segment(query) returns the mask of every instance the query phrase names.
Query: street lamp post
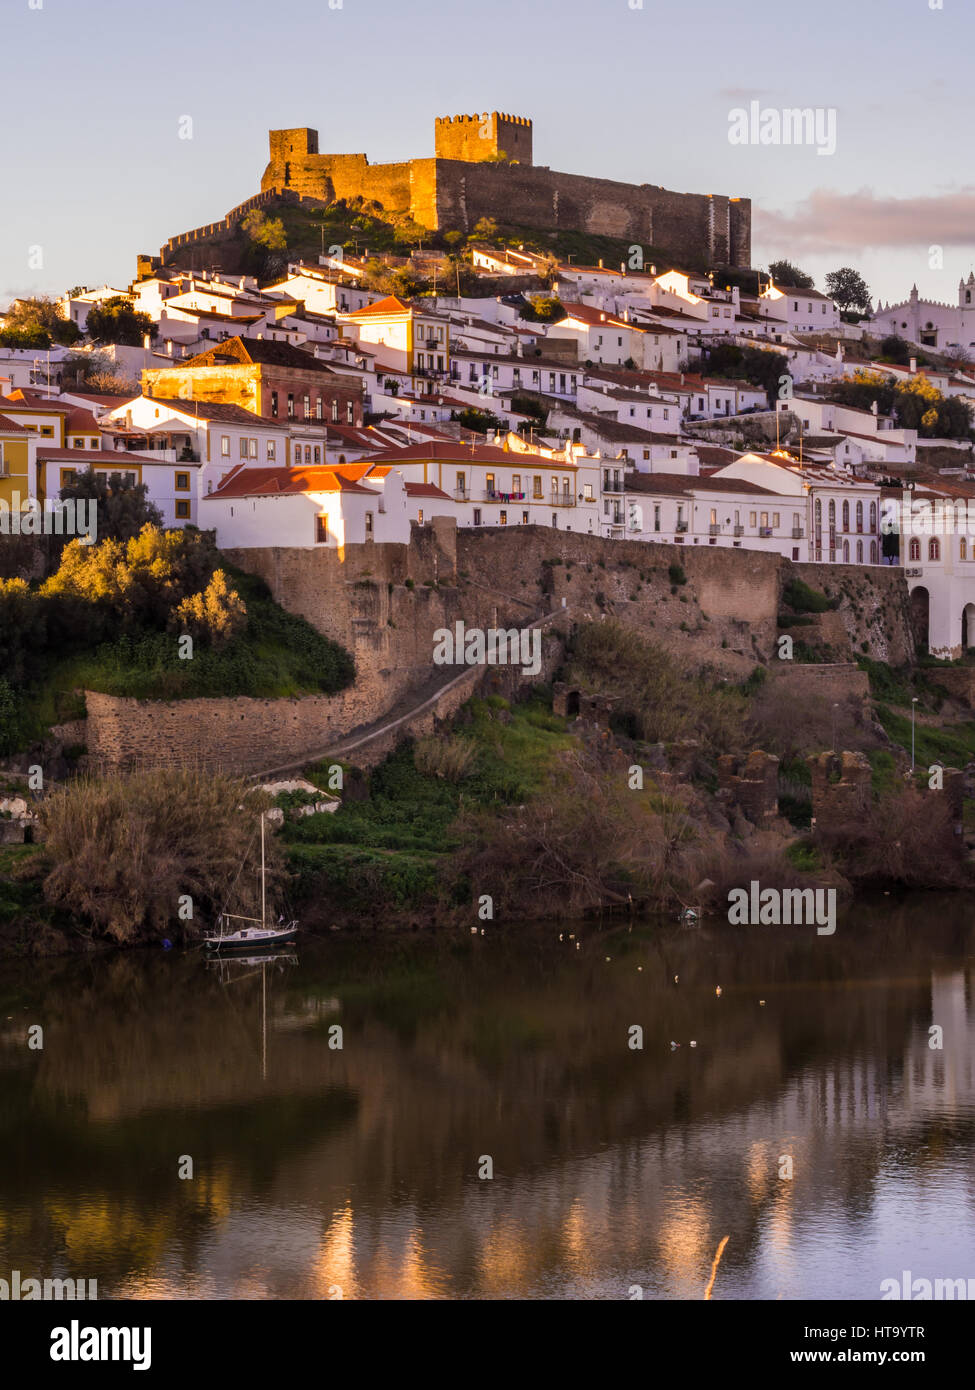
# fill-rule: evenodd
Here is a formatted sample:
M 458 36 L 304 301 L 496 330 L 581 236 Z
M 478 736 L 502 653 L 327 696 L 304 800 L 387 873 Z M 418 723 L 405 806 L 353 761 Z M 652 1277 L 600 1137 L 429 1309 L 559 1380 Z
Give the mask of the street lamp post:
M 911 725 L 911 730 L 912 734 L 911 741 L 912 745 L 911 750 L 911 772 L 913 773 L 915 769 L 915 720 L 916 706 L 918 702 L 918 697 L 913 697 L 911 711 L 912 716 Z
M 834 754 L 836 751 L 836 712 L 838 708 L 838 703 L 834 703 L 832 707 L 832 747 Z

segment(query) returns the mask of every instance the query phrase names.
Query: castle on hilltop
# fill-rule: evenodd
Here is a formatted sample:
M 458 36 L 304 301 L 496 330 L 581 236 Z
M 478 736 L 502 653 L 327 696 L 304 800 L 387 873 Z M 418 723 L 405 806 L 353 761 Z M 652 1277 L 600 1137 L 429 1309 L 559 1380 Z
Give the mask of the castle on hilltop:
M 749 267 L 751 251 L 751 200 L 712 194 L 681 194 L 650 184 L 637 185 L 556 171 L 533 164 L 532 121 L 523 117 L 494 112 L 436 119 L 434 157 L 372 165 L 365 154 L 320 154 L 317 131 L 308 127 L 269 131 L 270 159 L 260 185 L 263 194 L 295 193 L 329 202 L 359 198 L 380 204 L 385 212 L 409 213 L 416 222 L 432 230 L 456 229 L 469 234 L 481 217 L 492 217 L 505 224 L 544 230 L 570 229 L 628 239 L 641 246 L 667 252 L 674 260 L 701 269 L 722 266 Z

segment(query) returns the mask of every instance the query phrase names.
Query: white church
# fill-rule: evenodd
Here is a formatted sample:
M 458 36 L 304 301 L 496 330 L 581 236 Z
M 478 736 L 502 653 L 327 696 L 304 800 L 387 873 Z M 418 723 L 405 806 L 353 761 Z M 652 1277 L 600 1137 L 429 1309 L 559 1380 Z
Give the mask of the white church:
M 917 345 L 948 353 L 959 346 L 975 354 L 975 273 L 971 273 L 967 281 L 960 280 L 958 290 L 958 303 L 954 305 L 920 298 L 915 284 L 907 301 L 894 305 L 879 303 L 869 320 L 872 330 L 881 336 L 893 334 Z

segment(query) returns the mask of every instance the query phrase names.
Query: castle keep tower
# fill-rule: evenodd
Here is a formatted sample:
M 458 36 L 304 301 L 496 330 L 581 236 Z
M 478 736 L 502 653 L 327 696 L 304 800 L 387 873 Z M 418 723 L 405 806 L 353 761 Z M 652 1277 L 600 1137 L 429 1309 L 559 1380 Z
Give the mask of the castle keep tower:
M 474 163 L 494 159 L 503 154 L 510 161 L 530 166 L 532 162 L 532 123 L 530 119 L 496 112 L 460 116 L 437 118 L 435 122 L 435 157 Z

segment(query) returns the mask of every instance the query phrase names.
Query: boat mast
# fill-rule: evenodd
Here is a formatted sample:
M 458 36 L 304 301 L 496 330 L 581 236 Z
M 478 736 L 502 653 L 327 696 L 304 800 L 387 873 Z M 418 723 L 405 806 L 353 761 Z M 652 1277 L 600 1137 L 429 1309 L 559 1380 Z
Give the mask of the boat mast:
M 262 930 L 266 929 L 265 882 L 265 820 L 263 810 L 261 816 L 261 885 L 262 907 L 262 916 L 261 920 Z

